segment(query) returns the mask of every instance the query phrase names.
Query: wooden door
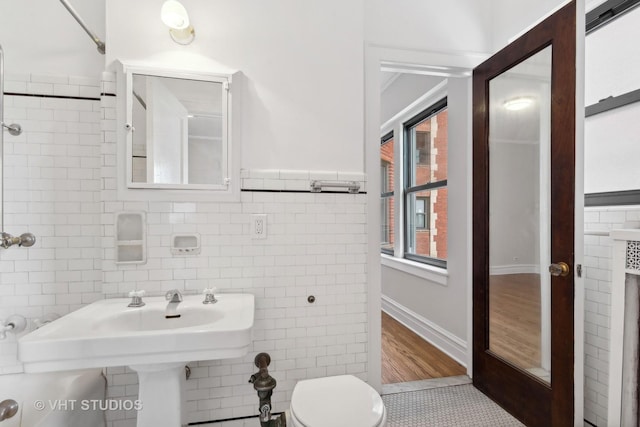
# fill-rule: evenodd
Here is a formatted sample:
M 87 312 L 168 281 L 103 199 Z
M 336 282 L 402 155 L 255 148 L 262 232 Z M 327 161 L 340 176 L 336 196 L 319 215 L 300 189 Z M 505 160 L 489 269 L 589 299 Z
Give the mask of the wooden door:
M 568 426 L 574 423 L 574 254 L 576 33 L 576 1 L 568 4 L 476 68 L 473 73 L 473 351 L 473 380 L 475 386 L 528 426 Z

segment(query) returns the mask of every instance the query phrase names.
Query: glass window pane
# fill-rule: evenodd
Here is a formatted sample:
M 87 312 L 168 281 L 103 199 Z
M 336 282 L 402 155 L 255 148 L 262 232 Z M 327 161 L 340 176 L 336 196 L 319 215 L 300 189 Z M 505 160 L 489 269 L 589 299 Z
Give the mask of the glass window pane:
M 422 229 L 426 228 L 426 224 L 428 224 L 427 217 L 427 213 L 425 209 L 428 203 L 428 197 L 416 197 L 415 204 L 416 226 L 417 229 Z
M 447 256 L 447 187 L 443 187 L 429 191 L 414 192 L 407 194 L 407 252 L 411 254 L 446 260 Z
M 447 110 L 445 109 L 432 116 L 422 121 L 408 129 L 409 171 L 409 186 L 415 186 L 447 179 L 447 125 L 448 119 Z
M 385 197 L 381 199 L 381 249 L 384 249 L 388 251 L 393 251 L 395 238 L 394 221 L 394 197 Z
M 391 138 L 381 144 L 380 152 L 381 162 L 381 193 L 394 192 L 394 140 Z

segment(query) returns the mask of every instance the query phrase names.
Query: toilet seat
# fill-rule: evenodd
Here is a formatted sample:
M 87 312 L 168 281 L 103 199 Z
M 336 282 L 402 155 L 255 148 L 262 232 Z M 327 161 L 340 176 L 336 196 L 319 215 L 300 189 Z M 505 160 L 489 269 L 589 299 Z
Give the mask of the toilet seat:
M 300 381 L 295 385 L 291 400 L 291 415 L 294 426 L 305 427 L 382 427 L 386 420 L 386 411 L 381 397 L 371 386 L 351 375 L 344 375 L 340 376 L 328 377 Z

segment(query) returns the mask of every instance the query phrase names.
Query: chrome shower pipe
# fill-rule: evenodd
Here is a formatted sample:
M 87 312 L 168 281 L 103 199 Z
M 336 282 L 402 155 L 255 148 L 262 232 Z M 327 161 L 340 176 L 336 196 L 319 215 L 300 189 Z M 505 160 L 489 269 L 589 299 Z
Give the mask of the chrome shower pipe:
M 4 207 L 3 203 L 4 197 L 3 169 L 4 147 L 4 128 L 8 129 L 11 135 L 19 135 L 22 131 L 21 126 L 16 124 L 6 125 L 4 122 L 4 51 L 0 44 L 0 134 L 0 247 L 7 248 L 15 244 L 20 246 L 29 247 L 35 244 L 36 239 L 34 235 L 30 233 L 25 233 L 18 237 L 11 236 L 11 235 L 2 231 L 4 227 Z
M 94 42 L 97 46 L 97 50 L 102 54 L 105 55 L 105 43 L 88 28 L 82 19 L 75 10 L 68 2 L 67 0 L 60 0 L 60 1 L 78 23 L 90 37 Z
M 2 48 L 0 45 L 0 135 L 4 135 L 1 128 L 6 128 L 10 134 L 16 136 L 22 134 L 22 129 L 20 125 L 15 123 L 8 125 L 4 123 L 4 53 Z M 0 160 L 3 153 L 0 146 Z M 0 144 L 4 143 L 3 142 L 2 136 L 0 136 Z
M 0 44 L 0 123 L 2 126 L 0 129 L 0 231 L 2 231 L 4 227 L 4 207 L 3 203 L 4 197 L 4 184 L 3 176 L 4 172 L 3 168 L 4 150 L 4 129 L 2 128 L 4 126 L 4 52 L 2 47 Z

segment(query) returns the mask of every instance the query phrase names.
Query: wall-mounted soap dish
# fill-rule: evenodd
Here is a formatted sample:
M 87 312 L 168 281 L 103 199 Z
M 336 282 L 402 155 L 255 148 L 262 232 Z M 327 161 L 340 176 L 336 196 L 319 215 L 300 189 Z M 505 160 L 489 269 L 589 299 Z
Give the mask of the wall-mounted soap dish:
M 171 253 L 175 255 L 196 255 L 201 252 L 200 239 L 200 235 L 196 233 L 192 234 L 173 234 L 171 238 Z

